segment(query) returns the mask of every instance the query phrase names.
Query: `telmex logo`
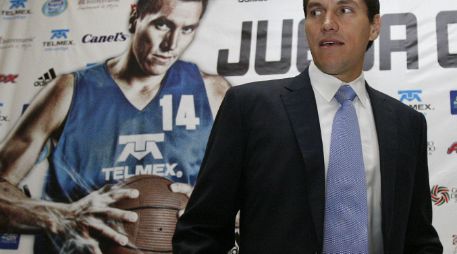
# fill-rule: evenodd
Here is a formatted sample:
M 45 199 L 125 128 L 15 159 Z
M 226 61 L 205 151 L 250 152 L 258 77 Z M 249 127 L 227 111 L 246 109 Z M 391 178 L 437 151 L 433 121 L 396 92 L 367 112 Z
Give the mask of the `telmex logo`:
M 400 90 L 402 91 L 398 91 L 398 93 L 400 96 L 400 101 L 402 102 L 406 101 L 405 100 L 410 102 L 415 100 L 419 102 L 421 102 L 422 101 L 420 95 L 422 94 L 422 90 Z
M 16 79 L 17 79 L 19 75 L 15 74 L 0 74 L 0 83 L 16 83 Z
M 65 39 L 69 38 L 67 36 L 67 32 L 68 34 L 70 30 L 68 29 L 54 29 L 56 30 L 51 30 L 51 34 L 52 34 L 50 39 L 52 40 L 57 39 Z
M 11 10 L 13 9 L 26 8 L 25 3 L 28 1 L 26 0 L 10 0 L 10 4 L 11 4 L 9 9 Z
M 154 159 L 162 159 L 163 157 L 157 145 L 158 142 L 163 142 L 165 137 L 163 133 L 161 134 L 145 134 L 141 135 L 119 136 L 119 144 L 125 145 L 123 150 L 117 161 L 120 162 L 126 161 L 129 156 L 130 155 L 134 157 L 138 160 L 140 160 L 147 156 L 148 154 L 152 155 Z
M 412 108 L 418 111 L 422 111 L 424 114 L 428 111 L 435 110 L 432 106 L 432 104 L 420 103 L 422 102 L 421 93 L 422 95 L 422 90 L 401 90 L 397 92 L 400 96 L 400 101 L 403 102 Z M 412 103 L 415 102 L 417 103 Z
M 447 153 L 448 154 L 452 154 L 450 153 L 456 152 L 457 154 L 457 142 L 455 142 L 448 148 Z

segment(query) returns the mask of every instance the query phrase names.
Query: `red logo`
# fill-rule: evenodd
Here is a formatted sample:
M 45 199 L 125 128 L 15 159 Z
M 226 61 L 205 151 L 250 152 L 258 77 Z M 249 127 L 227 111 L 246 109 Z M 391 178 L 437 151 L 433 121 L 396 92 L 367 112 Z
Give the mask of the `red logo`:
M 16 83 L 16 80 L 19 75 L 12 74 L 8 74 L 4 75 L 5 74 L 0 74 L 0 83 Z
M 440 206 L 449 202 L 450 198 L 449 190 L 448 188 L 443 186 L 436 185 L 432 187 L 431 192 L 431 198 L 433 202 L 436 206 Z
M 452 144 L 451 147 L 448 148 L 447 153 L 447 154 L 451 154 L 452 152 L 456 152 L 457 154 L 457 142 L 456 142 Z

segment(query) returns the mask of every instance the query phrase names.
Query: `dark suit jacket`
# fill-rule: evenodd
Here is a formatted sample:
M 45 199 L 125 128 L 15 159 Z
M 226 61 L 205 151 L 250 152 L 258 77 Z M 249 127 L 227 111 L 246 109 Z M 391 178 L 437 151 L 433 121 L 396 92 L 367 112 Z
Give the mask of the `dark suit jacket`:
M 241 209 L 240 230 L 240 252 L 247 254 L 268 254 L 321 253 L 323 246 L 323 231 L 325 191 L 324 163 L 321 136 L 315 99 L 307 71 L 294 78 L 260 82 L 234 87 L 228 91 L 216 118 L 195 188 L 184 215 L 179 220 L 173 241 L 174 254 L 204 253 L 210 254 L 225 253 L 234 245 L 234 222 L 237 211 Z M 404 253 L 418 254 L 423 253 L 442 253 L 442 248 L 435 230 L 432 226 L 432 211 L 428 178 L 426 124 L 424 116 L 394 99 L 375 90 L 367 85 L 375 119 L 380 153 L 382 212 L 382 228 L 385 254 Z

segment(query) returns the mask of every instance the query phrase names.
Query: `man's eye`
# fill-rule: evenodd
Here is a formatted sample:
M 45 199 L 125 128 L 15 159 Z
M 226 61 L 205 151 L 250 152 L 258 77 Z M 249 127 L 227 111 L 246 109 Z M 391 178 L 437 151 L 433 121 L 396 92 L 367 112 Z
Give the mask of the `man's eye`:
M 347 7 L 343 7 L 340 9 L 341 13 L 345 14 L 352 13 L 353 13 L 353 12 L 352 8 Z
M 157 29 L 163 31 L 168 31 L 170 29 L 168 25 L 164 22 L 160 21 L 156 21 L 154 24 L 154 25 L 156 28 Z
M 310 11 L 311 16 L 320 16 L 322 14 L 322 10 L 318 9 L 315 9 Z
M 188 34 L 192 33 L 195 29 L 194 27 L 186 27 L 182 29 L 182 33 L 184 34 Z

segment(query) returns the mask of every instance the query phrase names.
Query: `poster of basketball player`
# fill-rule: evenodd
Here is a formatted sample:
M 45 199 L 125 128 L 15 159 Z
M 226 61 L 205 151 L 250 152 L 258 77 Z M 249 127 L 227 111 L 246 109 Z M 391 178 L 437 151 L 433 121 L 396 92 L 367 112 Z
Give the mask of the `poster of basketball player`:
M 119 187 L 113 184 L 136 175 L 152 175 L 161 176 L 178 183 L 172 190 L 187 192 L 195 182 L 213 120 L 223 96 L 230 85 L 223 77 L 204 73 L 193 63 L 180 60 L 181 56 L 193 40 L 207 6 L 207 0 L 139 0 L 132 8 L 129 19 L 130 42 L 124 53 L 83 69 L 59 76 L 40 91 L 19 121 L 2 142 L 0 148 L 0 227 L 4 232 L 37 233 L 35 244 L 35 253 L 100 253 L 98 238 L 109 239 L 113 244 L 126 245 L 130 242 L 121 229 L 112 225 L 111 221 L 138 222 L 138 215 L 134 212 L 111 207 L 112 204 L 123 199 L 135 199 L 140 195 L 137 189 Z M 49 170 L 44 186 L 44 201 L 33 200 L 17 191 L 16 187 L 33 167 L 48 140 L 52 143 L 48 154 Z

